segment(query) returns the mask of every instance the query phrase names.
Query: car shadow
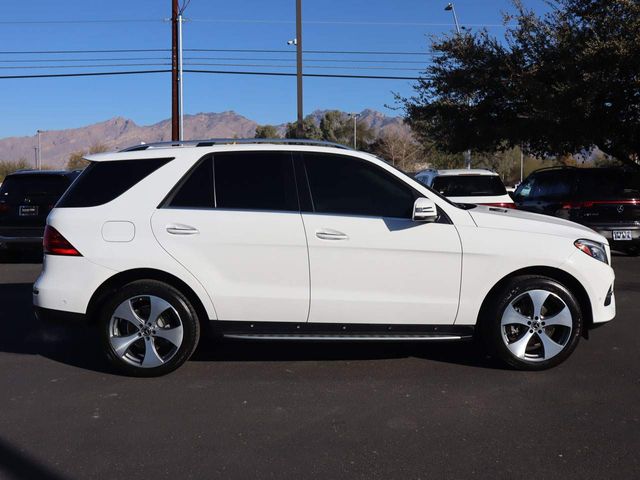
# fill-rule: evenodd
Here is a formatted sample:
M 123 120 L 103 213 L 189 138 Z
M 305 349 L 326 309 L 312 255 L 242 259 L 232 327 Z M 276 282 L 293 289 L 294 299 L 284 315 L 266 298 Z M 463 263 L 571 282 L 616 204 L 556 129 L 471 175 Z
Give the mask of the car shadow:
M 332 342 L 257 341 L 222 339 L 207 337 L 201 343 L 191 360 L 197 362 L 213 361 L 218 362 L 340 361 L 361 360 L 379 360 L 415 357 L 433 361 L 450 363 L 482 368 L 503 368 L 498 364 L 483 354 L 473 342 L 424 343 L 382 342 L 354 342 L 350 341 Z M 114 373 L 96 346 L 100 341 L 96 327 L 81 322 L 61 323 L 44 322 L 36 318 L 32 311 L 31 284 L 27 283 L 0 284 L 0 323 L 3 333 L 0 337 L 0 352 L 38 355 L 69 365 L 103 373 Z
M 42 249 L 33 248 L 35 249 L 24 249 L 20 250 L 6 249 L 0 249 L 0 264 L 38 264 L 42 263 L 43 257 Z

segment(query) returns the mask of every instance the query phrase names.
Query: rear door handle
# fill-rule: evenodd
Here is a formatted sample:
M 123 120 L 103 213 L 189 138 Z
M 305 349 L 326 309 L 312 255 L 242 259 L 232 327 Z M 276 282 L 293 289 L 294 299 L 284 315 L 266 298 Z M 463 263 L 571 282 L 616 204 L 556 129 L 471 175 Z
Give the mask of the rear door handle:
M 324 229 L 320 230 L 317 230 L 316 233 L 317 238 L 325 240 L 346 240 L 349 238 L 347 234 L 336 230 L 330 229 Z
M 199 230 L 196 228 L 188 225 L 180 224 L 171 224 L 166 226 L 166 230 L 169 234 L 178 235 L 188 235 L 199 234 Z

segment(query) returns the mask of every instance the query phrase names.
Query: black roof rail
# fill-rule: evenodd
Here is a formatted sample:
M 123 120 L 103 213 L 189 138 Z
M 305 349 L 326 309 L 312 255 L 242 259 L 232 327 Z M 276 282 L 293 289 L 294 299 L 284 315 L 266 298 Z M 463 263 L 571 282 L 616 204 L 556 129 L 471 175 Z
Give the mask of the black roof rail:
M 301 139 L 251 139 L 221 138 L 219 139 L 191 140 L 185 141 L 173 141 L 144 143 L 119 150 L 121 152 L 126 152 L 141 151 L 153 148 L 190 147 L 208 147 L 218 145 L 228 145 L 239 144 L 243 145 L 258 144 L 291 145 L 299 145 L 320 146 L 336 148 L 347 150 L 353 150 L 345 145 L 325 141 Z

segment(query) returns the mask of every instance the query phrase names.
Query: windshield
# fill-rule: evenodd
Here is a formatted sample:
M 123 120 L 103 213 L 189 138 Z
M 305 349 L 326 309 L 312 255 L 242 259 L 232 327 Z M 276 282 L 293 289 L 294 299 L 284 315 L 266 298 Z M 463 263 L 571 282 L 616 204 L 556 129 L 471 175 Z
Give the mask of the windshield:
M 491 196 L 506 195 L 506 189 L 498 175 L 451 175 L 449 176 L 439 176 L 435 178 L 432 185 L 433 189 L 448 197 L 481 196 Z

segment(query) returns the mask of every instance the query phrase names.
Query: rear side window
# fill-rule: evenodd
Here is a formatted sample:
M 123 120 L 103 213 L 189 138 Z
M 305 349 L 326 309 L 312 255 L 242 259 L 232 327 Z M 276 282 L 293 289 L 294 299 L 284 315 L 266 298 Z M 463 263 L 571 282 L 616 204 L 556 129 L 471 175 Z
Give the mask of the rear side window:
M 547 172 L 534 175 L 527 180 L 517 191 L 516 196 L 519 200 L 532 200 L 557 201 L 565 200 L 571 197 L 573 192 L 574 176 L 569 172 Z
M 304 160 L 315 213 L 349 214 L 365 216 L 410 218 L 416 196 L 412 189 L 386 171 L 365 161 L 337 155 L 305 153 Z
M 299 210 L 291 152 L 238 152 L 218 153 L 214 154 L 214 171 L 216 207 L 227 209 L 297 211 Z
M 171 158 L 160 158 L 158 159 L 128 160 L 120 161 L 93 162 L 86 168 L 60 200 L 56 206 L 57 208 L 72 207 L 91 207 L 108 203 L 121 195 L 150 174 L 173 159 Z
M 455 197 L 456 196 L 492 196 L 505 195 L 507 191 L 498 175 L 453 175 L 451 176 L 438 176 L 434 179 L 432 188 L 443 195 Z

